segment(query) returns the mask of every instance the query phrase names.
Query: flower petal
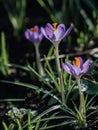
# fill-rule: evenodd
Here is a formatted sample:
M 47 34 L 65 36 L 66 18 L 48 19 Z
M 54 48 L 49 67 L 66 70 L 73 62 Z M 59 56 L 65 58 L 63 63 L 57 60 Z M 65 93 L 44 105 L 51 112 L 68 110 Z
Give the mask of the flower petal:
M 47 23 L 45 27 L 46 28 L 47 27 L 51 29 L 52 30 L 53 30 L 53 26 L 49 23 Z
M 46 35 L 50 38 L 52 38 L 53 34 L 53 26 L 49 23 L 48 23 L 45 28 Z
M 66 62 L 67 63 L 62 63 L 62 67 L 67 73 L 72 74 L 71 70 L 72 66 L 70 63 Z
M 42 26 L 41 29 L 41 31 L 44 36 L 48 39 L 50 38 L 46 35 L 46 34 L 45 30 Z
M 80 75 L 81 73 L 81 71 L 80 67 L 76 66 L 77 65 L 72 65 L 71 72 L 73 75 L 74 77 L 75 75 L 75 77 Z
M 90 66 L 90 60 L 88 60 L 83 64 L 82 69 L 82 73 L 84 74 L 89 70 Z
M 63 36 L 63 38 L 69 35 L 73 28 L 73 24 L 71 24 L 69 28 L 68 28 Z
M 28 29 L 27 29 L 24 34 L 25 34 L 26 39 L 33 42 L 32 35 L 33 37 L 33 33 Z
M 37 31 L 39 31 L 39 27 L 36 25 L 33 27 L 37 29 Z
M 65 25 L 63 24 L 59 24 L 55 32 L 54 33 L 56 37 L 56 41 L 61 41 L 63 38 L 64 32 L 65 34 Z
M 80 68 L 83 64 L 83 60 L 82 57 L 78 57 L 80 61 Z
M 43 37 L 43 34 L 41 32 L 39 35 L 39 41 L 42 41 Z

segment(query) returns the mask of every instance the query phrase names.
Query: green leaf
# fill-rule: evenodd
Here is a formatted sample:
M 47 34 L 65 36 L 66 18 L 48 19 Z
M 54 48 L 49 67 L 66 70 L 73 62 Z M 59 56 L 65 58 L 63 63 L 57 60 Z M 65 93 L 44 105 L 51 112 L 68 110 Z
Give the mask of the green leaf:
M 0 64 L 0 65 L 2 73 L 6 76 L 9 74 L 9 69 L 7 65 L 9 62 L 8 57 L 8 53 L 6 47 L 6 41 L 4 32 L 2 32 L 1 35 L 1 55 L 0 53 L 1 57 L 0 61 L 1 59 Z
M 7 124 L 3 121 L 2 123 L 4 130 L 8 130 Z
M 73 121 L 65 121 L 61 123 L 56 125 L 51 125 L 44 128 L 40 128 L 40 130 L 44 130 L 52 128 L 58 127 L 66 125 L 70 125 L 71 123 L 71 125 L 75 122 Z
M 89 80 L 84 80 L 84 85 L 85 83 L 88 87 L 86 91 L 86 93 L 91 94 L 93 95 L 98 94 L 98 82 Z
M 56 105 L 52 107 L 51 107 L 48 109 L 44 111 L 33 119 L 32 118 L 31 123 L 33 123 L 37 121 L 47 114 L 53 111 L 61 108 L 61 105 Z M 27 125 L 26 123 L 23 127 L 23 129 L 27 127 Z
M 4 83 L 11 84 L 23 87 L 29 88 L 35 90 L 39 90 L 41 92 L 46 94 L 50 96 L 56 100 L 60 103 L 61 103 L 61 99 L 60 101 L 59 98 L 55 95 L 49 91 L 39 87 L 35 85 L 30 84 L 21 82 L 16 82 L 3 80 L 0 80 L 0 82 Z
M 15 124 L 14 123 L 10 123 L 9 128 L 7 129 L 12 130 L 16 129 L 15 128 Z

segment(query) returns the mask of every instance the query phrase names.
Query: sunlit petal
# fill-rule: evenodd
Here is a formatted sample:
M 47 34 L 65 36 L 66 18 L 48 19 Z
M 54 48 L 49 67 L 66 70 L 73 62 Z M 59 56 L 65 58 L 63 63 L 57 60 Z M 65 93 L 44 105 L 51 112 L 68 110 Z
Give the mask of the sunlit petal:
M 78 66 L 74 65 L 72 65 L 71 72 L 74 76 L 79 76 L 81 74 L 81 70 Z
M 62 24 L 60 24 L 57 28 L 55 32 L 54 33 L 56 37 L 56 41 L 59 41 L 63 39 L 63 36 L 65 32 L 65 26 Z
M 63 37 L 63 38 L 68 36 L 72 30 L 73 28 L 73 24 L 70 25 L 70 26 L 66 31 Z
M 71 70 L 72 66 L 70 63 L 66 62 L 67 63 L 62 63 L 62 67 L 67 73 L 72 74 Z
M 90 66 L 90 60 L 88 60 L 83 64 L 82 69 L 82 73 L 85 73 L 89 70 Z

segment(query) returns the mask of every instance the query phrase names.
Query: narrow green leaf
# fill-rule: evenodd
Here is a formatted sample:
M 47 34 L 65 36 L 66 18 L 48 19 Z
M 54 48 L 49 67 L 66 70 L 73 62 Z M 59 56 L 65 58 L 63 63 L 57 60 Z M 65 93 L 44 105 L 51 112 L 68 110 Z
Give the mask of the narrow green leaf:
M 62 126 L 66 125 L 70 125 L 74 124 L 74 121 L 65 121 L 61 123 L 56 125 L 51 125 L 44 128 L 40 128 L 39 130 L 44 130 L 53 128 Z
M 2 123 L 4 130 L 9 130 L 6 123 L 3 121 Z
M 28 130 L 32 130 L 31 119 L 31 114 L 29 110 L 28 115 Z
M 32 118 L 31 123 L 33 123 L 40 119 L 44 116 L 50 112 L 51 112 L 60 108 L 61 108 L 61 105 L 56 105 L 52 107 L 51 107 L 48 109 L 44 111 L 33 119 Z M 27 127 L 27 124 L 26 124 L 22 127 L 25 128 Z
M 38 130 L 39 128 L 40 123 L 40 119 L 39 119 L 36 124 L 35 130 Z
M 5 35 L 3 31 L 1 34 L 1 70 L 2 72 L 5 76 L 9 74 L 9 70 L 8 66 L 5 66 L 9 63 L 8 58 L 8 54 L 6 46 Z
M 16 85 L 23 87 L 30 88 L 35 90 L 39 90 L 41 92 L 46 94 L 50 96 L 56 100 L 60 103 L 61 103 L 61 99 L 60 101 L 59 98 L 55 95 L 44 89 L 34 85 L 20 82 L 16 82 L 3 80 L 0 80 L 0 82 L 5 83 Z

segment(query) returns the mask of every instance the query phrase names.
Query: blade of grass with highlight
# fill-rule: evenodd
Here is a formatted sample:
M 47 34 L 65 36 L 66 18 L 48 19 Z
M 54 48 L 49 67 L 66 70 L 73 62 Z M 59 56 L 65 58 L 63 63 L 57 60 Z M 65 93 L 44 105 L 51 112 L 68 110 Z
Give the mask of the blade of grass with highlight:
M 45 60 L 48 68 L 45 68 L 46 71 L 48 75 L 51 79 L 55 85 L 56 88 L 59 93 L 60 93 L 61 89 L 60 91 L 60 87 L 57 80 L 53 70 L 52 69 L 49 63 L 49 62 L 45 56 Z
M 9 130 L 6 123 L 3 121 L 2 123 L 4 130 Z
M 55 110 L 60 109 L 61 105 L 56 105 L 52 107 L 51 107 L 48 109 L 44 111 L 37 116 L 33 119 L 32 118 L 31 123 L 33 123 L 40 119 L 47 114 Z M 27 127 L 27 123 L 23 125 L 23 129 Z
M 6 47 L 5 35 L 3 31 L 1 34 L 1 64 L 0 62 L 1 66 L 1 69 L 2 73 L 6 76 L 10 74 L 10 72 L 8 66 L 6 66 L 9 62 L 8 57 L 8 53 Z
M 39 119 L 36 124 L 36 126 L 34 130 L 38 130 L 40 126 L 40 119 Z
M 18 127 L 18 130 L 23 130 L 22 127 L 22 125 L 18 118 L 16 118 L 16 122 Z
M 66 121 L 68 122 L 65 121 L 61 123 L 56 125 L 51 125 L 44 128 L 40 128 L 39 130 L 44 130 L 54 128 L 67 125 L 71 125 L 74 124 L 74 121 Z
M 72 120 L 71 119 L 73 120 L 74 119 L 70 116 L 53 116 L 55 117 L 50 117 L 41 119 L 41 123 L 42 121 L 53 120 L 66 119 L 64 120 L 68 119 Z
M 0 99 L 0 102 L 21 102 L 25 101 L 25 99 Z
M 70 95 L 74 90 L 73 90 L 75 85 L 75 81 L 72 85 L 71 80 L 72 82 L 71 77 L 72 79 L 71 74 L 68 80 L 68 85 L 66 84 L 65 88 L 66 96 L 65 94 L 66 98 L 65 96 L 66 103 L 68 103 Z
M 52 86 L 51 85 L 48 81 L 47 83 L 47 80 L 44 80 L 46 79 L 37 72 L 28 64 L 27 66 L 28 70 L 36 75 L 38 79 L 40 79 L 41 82 L 47 85 L 52 89 L 54 87 Z
M 56 115 L 60 113 L 59 110 L 58 112 L 54 112 L 51 116 L 46 118 L 46 121 L 45 119 L 44 121 L 45 117 L 41 119 L 41 122 L 45 121 L 44 122 L 42 125 L 42 128 L 45 128 L 50 120 L 49 118 L 55 117 Z
M 54 46 L 52 44 L 48 52 L 47 56 L 44 56 L 44 58 L 46 62 L 46 57 L 51 57 L 52 54 L 54 50 Z M 45 61 L 44 65 L 44 68 L 46 68 L 47 64 Z
M 32 130 L 31 119 L 31 115 L 29 110 L 28 115 L 28 130 Z
M 26 83 L 20 82 L 16 82 L 3 80 L 0 80 L 0 82 L 4 83 L 9 84 L 15 85 L 28 88 L 36 90 L 40 90 L 39 91 L 50 96 L 56 100 L 60 103 L 61 103 L 61 102 L 57 96 L 52 93 L 51 93 L 48 91 L 44 89 L 34 85 Z
M 58 92 L 60 93 L 60 87 L 56 79 L 56 77 L 54 77 L 46 68 L 46 71 L 49 76 L 53 82 Z

